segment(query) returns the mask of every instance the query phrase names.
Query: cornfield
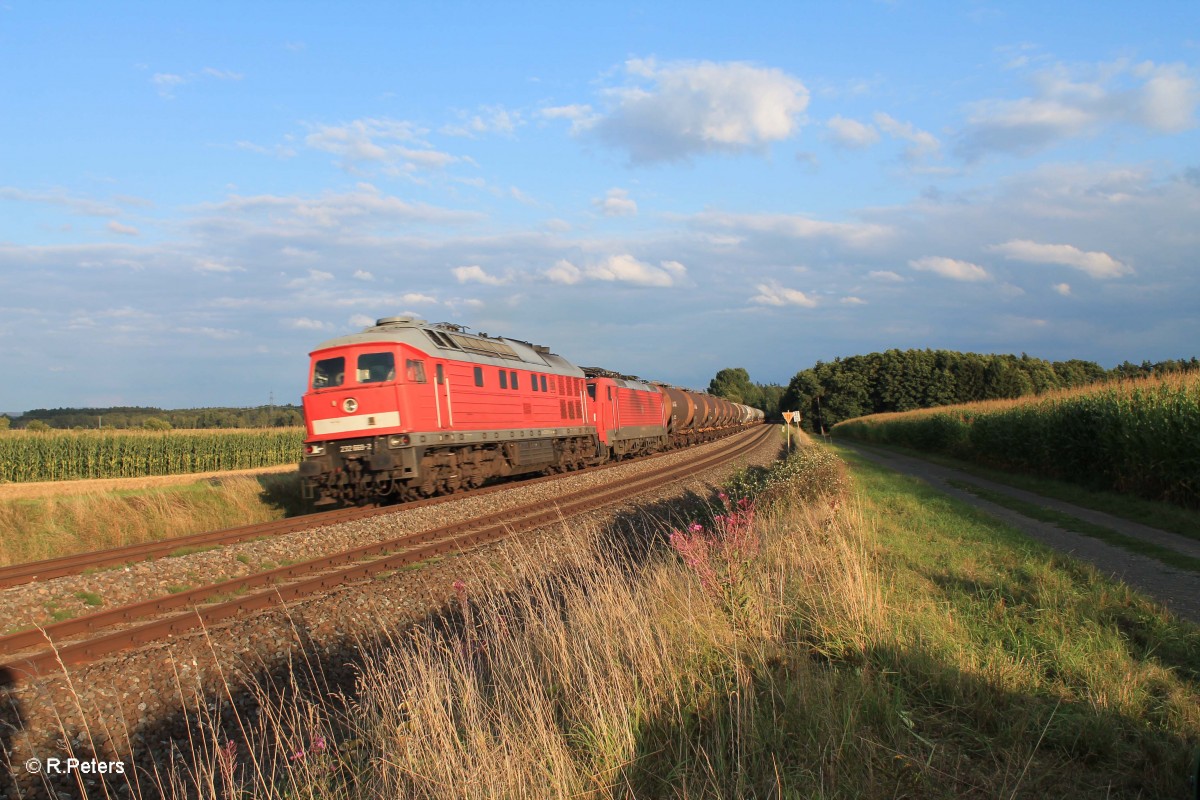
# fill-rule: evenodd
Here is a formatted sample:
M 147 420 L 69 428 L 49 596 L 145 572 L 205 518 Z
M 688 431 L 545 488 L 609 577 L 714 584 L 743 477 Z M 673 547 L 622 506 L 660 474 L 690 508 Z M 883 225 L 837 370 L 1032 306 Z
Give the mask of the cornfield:
M 1189 374 L 1134 381 L 1123 381 L 1077 392 L 999 403 L 985 403 L 865 417 L 840 423 L 834 431 L 848 438 L 939 453 L 998 468 L 1077 482 L 1094 488 L 1125 493 L 1200 509 L 1200 375 Z
M 0 482 L 24 482 L 103 478 L 124 478 L 265 467 L 300 461 L 304 432 L 302 428 L 279 429 L 166 431 L 57 431 L 35 432 L 14 431 L 0 432 Z

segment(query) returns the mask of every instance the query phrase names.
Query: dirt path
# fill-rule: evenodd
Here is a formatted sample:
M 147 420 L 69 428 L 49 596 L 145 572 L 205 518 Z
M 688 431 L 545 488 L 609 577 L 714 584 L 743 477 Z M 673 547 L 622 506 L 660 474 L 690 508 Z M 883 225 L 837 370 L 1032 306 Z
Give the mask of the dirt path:
M 1120 579 L 1162 602 L 1181 617 L 1200 625 L 1200 574 L 1170 566 L 1150 557 L 1130 552 L 1085 535 L 1060 528 L 1052 524 L 1033 519 L 949 485 L 951 480 L 964 482 L 1058 511 L 1131 537 L 1145 540 L 1190 556 L 1200 558 L 1200 542 L 1168 532 L 987 480 L 968 473 L 895 453 L 849 443 L 843 440 L 838 444 L 879 465 L 924 480 L 938 490 L 966 503 L 984 510 L 1046 545 L 1090 563 L 1102 572 Z

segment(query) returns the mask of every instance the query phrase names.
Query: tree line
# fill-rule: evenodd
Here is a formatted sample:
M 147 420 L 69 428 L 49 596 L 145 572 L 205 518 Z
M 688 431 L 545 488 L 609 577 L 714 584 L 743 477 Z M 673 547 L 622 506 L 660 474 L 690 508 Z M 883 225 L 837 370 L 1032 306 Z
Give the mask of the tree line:
M 809 430 L 829 429 L 835 422 L 875 413 L 894 412 L 993 399 L 1008 399 L 1120 378 L 1127 379 L 1200 369 L 1198 358 L 1136 363 L 1126 361 L 1109 371 L 1095 362 L 1076 359 L 1054 362 L 1028 356 L 964 353 L 946 350 L 891 350 L 818 363 L 795 374 L 787 386 L 754 384 L 744 368 L 721 369 L 710 383 L 708 393 L 760 408 L 771 418 L 779 418 L 781 411 L 801 411 L 803 426 Z
M 11 428 L 35 430 L 56 429 L 150 429 L 154 430 L 185 429 L 279 428 L 300 426 L 304 424 L 300 405 L 274 405 L 248 408 L 223 407 L 169 410 L 152 407 L 73 408 L 35 409 L 10 419 L 6 416 L 0 416 L 0 430 Z

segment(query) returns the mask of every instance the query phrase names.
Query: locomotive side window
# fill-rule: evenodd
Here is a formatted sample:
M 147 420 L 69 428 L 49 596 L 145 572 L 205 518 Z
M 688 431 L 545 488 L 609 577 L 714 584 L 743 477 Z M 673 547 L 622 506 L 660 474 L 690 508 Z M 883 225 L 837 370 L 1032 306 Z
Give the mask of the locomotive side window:
M 529 377 L 531 378 L 532 390 L 534 392 L 538 391 L 538 377 L 535 373 Z
M 436 367 L 436 381 L 438 385 L 444 384 L 445 380 L 443 365 L 439 363 Z
M 541 375 L 540 378 L 541 391 L 546 393 L 547 389 L 547 378 L 545 375 Z
M 511 387 L 514 391 L 518 389 L 518 373 L 514 371 L 510 372 L 511 383 Z
M 356 375 L 358 382 L 363 384 L 395 380 L 395 358 L 392 352 L 360 354 L 357 361 L 357 371 Z
M 319 360 L 314 366 L 312 388 L 317 389 L 340 386 L 344 383 L 345 361 L 344 357 Z
M 587 386 L 587 392 L 590 399 L 594 401 L 596 400 L 596 388 L 595 384 L 590 384 L 590 382 Z
M 406 377 L 409 382 L 418 383 L 422 384 L 427 382 L 425 372 L 424 362 L 420 360 L 407 359 L 406 362 Z
M 478 367 L 474 367 L 474 382 L 477 387 L 481 387 L 484 386 L 483 369 L 477 366 Z
M 503 370 L 499 370 L 499 384 L 501 389 L 508 389 L 507 376 L 507 372 Z

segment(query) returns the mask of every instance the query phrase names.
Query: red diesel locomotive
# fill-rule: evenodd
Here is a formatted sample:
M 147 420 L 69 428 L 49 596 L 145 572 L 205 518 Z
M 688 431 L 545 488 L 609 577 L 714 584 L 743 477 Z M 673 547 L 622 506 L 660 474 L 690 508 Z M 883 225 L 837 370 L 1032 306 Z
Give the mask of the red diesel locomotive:
M 309 388 L 303 399 L 307 433 L 304 459 L 299 466 L 304 496 L 319 505 L 416 498 L 479 486 L 489 479 L 516 474 L 573 470 L 615 459 L 705 441 L 762 419 L 762 411 L 704 394 L 637 382 L 600 370 L 583 370 L 544 347 L 513 339 L 470 334 L 458 325 L 429 323 L 409 317 L 392 317 L 362 331 L 322 343 L 311 355 Z

